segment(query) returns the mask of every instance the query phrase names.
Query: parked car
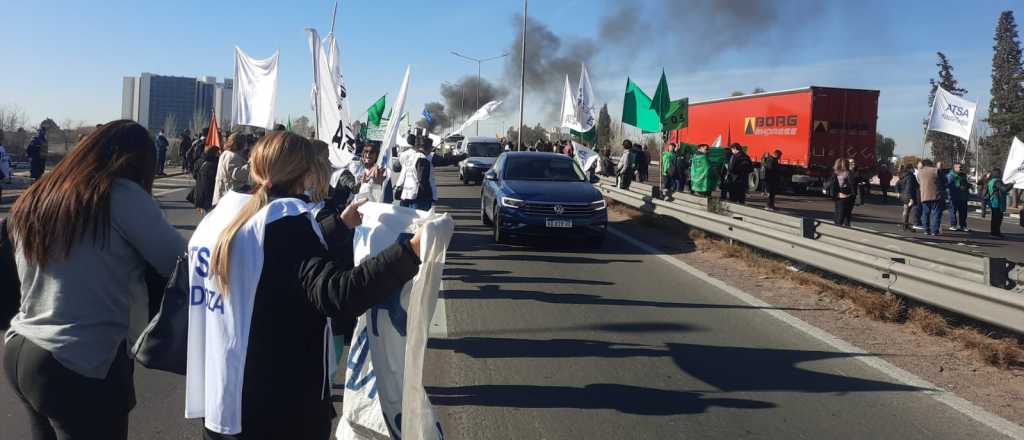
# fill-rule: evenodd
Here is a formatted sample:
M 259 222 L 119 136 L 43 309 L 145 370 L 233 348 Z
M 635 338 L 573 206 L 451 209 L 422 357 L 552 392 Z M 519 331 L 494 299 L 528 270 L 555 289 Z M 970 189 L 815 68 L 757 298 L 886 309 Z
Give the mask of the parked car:
M 481 219 L 484 224 L 493 227 L 495 242 L 502 243 L 511 235 L 538 236 L 557 235 L 561 237 L 576 236 L 587 238 L 596 243 L 603 241 L 607 227 L 607 210 L 606 203 L 601 193 L 593 187 L 593 183 L 572 158 L 556 153 L 522 152 L 507 152 L 499 156 L 491 169 L 485 173 L 481 194 Z
M 462 147 L 467 157 L 459 163 L 459 176 L 464 185 L 473 182 L 477 184 L 482 182 L 484 173 L 491 168 L 495 161 L 502 151 L 502 147 L 500 143 L 496 138 L 482 137 L 469 137 L 463 141 Z

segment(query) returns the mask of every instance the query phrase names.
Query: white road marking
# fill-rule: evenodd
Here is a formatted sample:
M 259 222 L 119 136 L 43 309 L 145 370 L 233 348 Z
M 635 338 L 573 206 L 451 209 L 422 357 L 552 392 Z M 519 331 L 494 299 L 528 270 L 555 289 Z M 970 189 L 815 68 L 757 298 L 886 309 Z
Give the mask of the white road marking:
M 191 188 L 177 188 L 175 189 L 167 189 L 153 192 L 153 197 L 162 197 L 171 194 L 183 191 L 189 190 Z
M 429 327 L 428 336 L 432 338 L 439 338 L 443 339 L 448 337 L 448 328 L 446 312 L 446 299 L 440 296 L 437 300 L 434 312 Z M 443 281 L 440 292 L 444 291 Z
M 673 266 L 710 284 L 749 305 L 761 308 L 761 311 L 842 352 L 868 355 L 866 351 L 840 339 L 823 330 L 781 310 L 773 309 L 771 305 L 700 270 L 664 253 L 656 248 L 609 226 L 608 232 Z M 1011 438 L 1024 439 L 1024 427 L 991 413 L 964 399 L 886 361 L 874 356 L 856 356 L 854 358 L 892 378 L 907 385 L 934 391 L 921 391 L 936 400 L 969 417 Z

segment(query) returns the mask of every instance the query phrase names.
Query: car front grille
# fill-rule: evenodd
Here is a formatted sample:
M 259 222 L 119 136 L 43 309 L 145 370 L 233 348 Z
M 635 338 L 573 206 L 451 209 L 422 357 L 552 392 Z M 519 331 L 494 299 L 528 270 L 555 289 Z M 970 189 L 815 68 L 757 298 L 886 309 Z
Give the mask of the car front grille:
M 585 204 L 575 203 L 553 203 L 531 202 L 527 202 L 520 210 L 527 214 L 542 216 L 579 217 L 592 215 L 595 211 L 589 203 Z

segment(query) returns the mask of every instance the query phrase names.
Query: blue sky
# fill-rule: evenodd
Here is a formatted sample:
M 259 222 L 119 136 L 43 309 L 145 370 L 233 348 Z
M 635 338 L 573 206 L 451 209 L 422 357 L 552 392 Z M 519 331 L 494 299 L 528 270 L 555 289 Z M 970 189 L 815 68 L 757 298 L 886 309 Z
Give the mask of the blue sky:
M 1020 22 L 1021 2 L 1002 1 L 819 2 L 787 0 L 741 9 L 740 18 L 754 20 L 740 27 L 720 19 L 704 1 L 532 1 L 529 14 L 563 40 L 563 46 L 589 41 L 599 47 L 588 63 L 599 101 L 607 102 L 615 121 L 621 109 L 622 90 L 627 74 L 652 94 L 662 68 L 666 69 L 673 98 L 710 99 L 757 87 L 775 90 L 817 85 L 880 89 L 879 131 L 898 140 L 898 152 L 908 153 L 920 150 L 920 121 L 927 113 L 928 78 L 935 76 L 935 50 L 949 55 L 962 86 L 969 90 L 968 97 L 988 107 L 993 34 L 999 12 L 1010 8 Z M 330 25 L 331 0 L 291 1 L 96 1 L 64 0 L 52 2 L 6 1 L 0 34 L 5 62 L 0 68 L 0 105 L 17 105 L 27 112 L 33 124 L 46 117 L 99 123 L 120 117 L 121 77 L 142 72 L 186 76 L 213 75 L 222 78 L 233 73 L 233 47 L 237 45 L 257 59 L 282 50 L 277 111 L 279 119 L 309 114 L 310 62 L 304 27 L 315 27 L 325 34 Z M 406 63 L 412 65 L 412 83 L 406 109 L 417 115 L 425 102 L 440 100 L 439 84 L 475 73 L 475 65 L 448 54 L 451 49 L 482 58 L 508 51 L 517 31 L 512 16 L 522 10 L 519 1 L 345 1 L 340 3 L 337 31 L 354 117 L 385 92 L 395 96 Z M 626 36 L 602 39 L 601 25 L 605 17 L 627 22 L 623 4 L 639 7 L 637 24 Z M 546 122 L 548 94 L 527 89 L 527 122 Z M 516 92 L 503 107 L 507 112 L 481 125 L 481 133 L 492 133 L 516 119 Z M 506 77 L 503 60 L 483 65 L 483 76 L 515 92 L 519 83 Z M 745 9 L 771 17 L 773 24 L 743 15 Z

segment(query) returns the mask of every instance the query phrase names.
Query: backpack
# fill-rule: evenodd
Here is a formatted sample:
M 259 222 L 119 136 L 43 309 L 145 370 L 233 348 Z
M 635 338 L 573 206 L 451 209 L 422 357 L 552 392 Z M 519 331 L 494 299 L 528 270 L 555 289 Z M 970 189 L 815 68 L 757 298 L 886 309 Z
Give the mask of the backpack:
M 624 171 L 631 174 L 635 172 L 637 168 L 638 153 L 631 149 L 630 150 L 628 156 L 627 155 L 628 161 Z

